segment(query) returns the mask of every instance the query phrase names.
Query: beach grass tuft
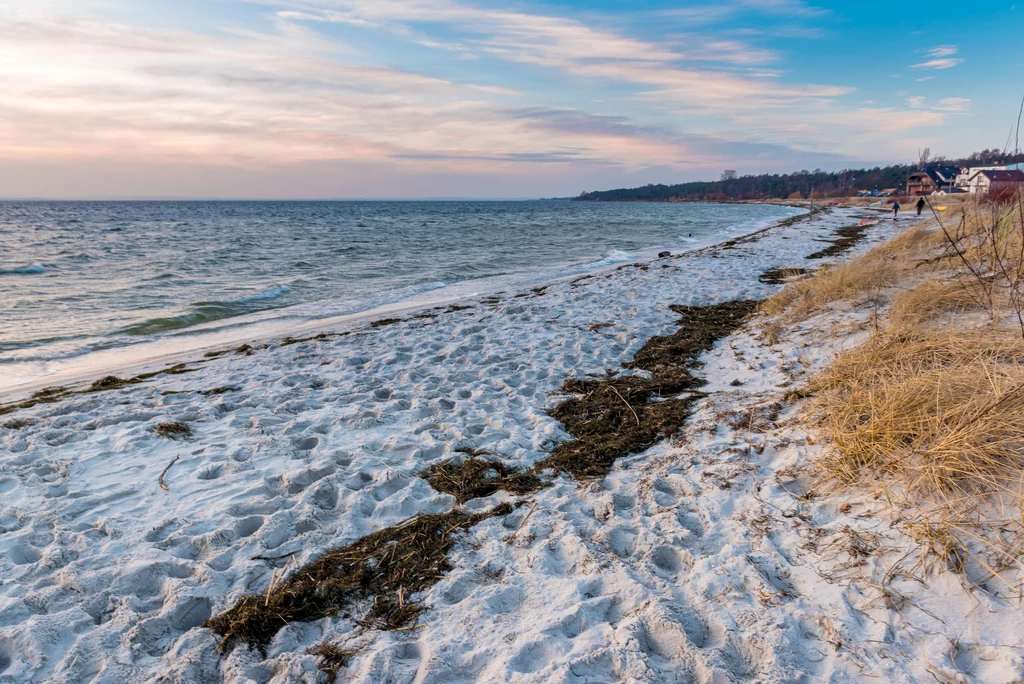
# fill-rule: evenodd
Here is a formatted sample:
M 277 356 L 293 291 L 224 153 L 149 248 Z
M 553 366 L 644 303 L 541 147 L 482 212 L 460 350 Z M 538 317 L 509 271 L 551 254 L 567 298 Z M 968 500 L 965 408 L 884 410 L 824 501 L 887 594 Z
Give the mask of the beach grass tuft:
M 765 300 L 760 310 L 770 316 L 781 315 L 786 322 L 799 322 L 822 310 L 832 302 L 873 295 L 911 275 L 924 276 L 940 266 L 925 263 L 941 243 L 941 233 L 927 228 L 913 228 L 857 257 L 837 265 L 828 265 L 821 268 L 812 276 L 788 283 L 782 290 Z
M 940 567 L 976 577 L 997 575 L 1000 567 L 1017 566 L 1024 551 L 1024 525 L 1018 512 L 1024 508 L 1024 326 L 1018 314 L 1019 285 L 1024 278 L 1024 213 L 1021 205 L 996 207 L 974 202 L 962 212 L 956 230 L 915 227 L 847 263 L 823 268 L 812 277 L 789 284 L 762 306 L 776 324 L 802 320 L 836 302 L 871 303 L 876 308 L 864 342 L 839 354 L 798 393 L 808 398 L 808 419 L 829 445 L 815 464 L 822 490 L 845 492 L 864 489 L 891 506 L 892 519 L 922 544 L 925 558 L 937 559 Z

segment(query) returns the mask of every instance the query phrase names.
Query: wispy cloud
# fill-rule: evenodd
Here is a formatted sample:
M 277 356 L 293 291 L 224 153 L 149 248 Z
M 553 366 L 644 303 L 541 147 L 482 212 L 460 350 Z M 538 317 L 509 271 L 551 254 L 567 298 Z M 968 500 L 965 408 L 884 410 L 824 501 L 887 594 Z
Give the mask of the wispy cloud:
M 951 68 L 963 63 L 964 59 L 952 57 L 958 53 L 958 46 L 948 45 L 944 45 L 935 47 L 925 51 L 925 55 L 930 58 L 925 61 L 917 64 L 910 65 L 912 69 L 926 69 L 941 70 Z
M 724 2 L 698 6 L 677 8 L 661 11 L 661 15 L 679 18 L 693 24 L 715 24 L 732 18 L 739 14 L 755 12 L 762 14 L 802 18 L 822 17 L 831 14 L 831 10 L 814 6 L 800 0 L 733 0 Z
M 793 104 L 810 99 L 839 97 L 853 92 L 851 87 L 809 84 L 785 85 L 765 79 L 764 71 L 751 75 L 700 66 L 706 62 L 735 66 L 756 66 L 776 59 L 774 53 L 750 47 L 736 40 L 679 37 L 676 44 L 643 41 L 624 36 L 612 30 L 590 26 L 574 19 L 483 8 L 442 0 L 325 0 L 307 5 L 303 14 L 308 17 L 318 6 L 320 21 L 350 21 L 353 16 L 372 23 L 393 22 L 397 16 L 410 23 L 455 25 L 472 37 L 465 40 L 482 54 L 507 61 L 558 70 L 573 76 L 626 83 L 641 88 L 636 96 L 648 102 L 657 101 L 685 105 L 689 111 L 728 114 L 737 110 Z M 736 7 L 754 7 L 773 12 L 799 11 L 814 15 L 822 11 L 791 0 L 746 0 Z
M 928 104 L 927 99 L 921 95 L 908 98 L 907 105 L 914 109 L 925 109 L 938 112 L 965 113 L 970 111 L 972 102 L 970 98 L 954 97 L 941 99 L 933 104 Z

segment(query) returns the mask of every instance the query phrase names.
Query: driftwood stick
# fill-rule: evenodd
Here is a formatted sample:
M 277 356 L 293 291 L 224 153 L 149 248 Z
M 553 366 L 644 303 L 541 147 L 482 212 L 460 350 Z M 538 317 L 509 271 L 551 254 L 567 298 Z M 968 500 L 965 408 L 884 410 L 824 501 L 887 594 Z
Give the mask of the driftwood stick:
M 169 491 L 169 487 L 164 483 L 164 477 L 172 466 L 180 459 L 180 454 L 164 469 L 160 476 L 159 481 L 159 485 L 164 491 Z

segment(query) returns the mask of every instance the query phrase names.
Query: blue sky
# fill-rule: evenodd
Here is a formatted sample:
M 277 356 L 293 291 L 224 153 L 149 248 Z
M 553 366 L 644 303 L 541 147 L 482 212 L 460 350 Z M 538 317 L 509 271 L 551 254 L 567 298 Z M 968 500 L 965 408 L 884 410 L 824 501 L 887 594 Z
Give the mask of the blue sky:
M 88 197 L 505 197 L 564 196 L 599 188 L 714 178 L 725 168 L 754 173 L 911 161 L 923 147 L 951 157 L 1006 144 L 1024 92 L 1024 5 L 1001 1 L 928 7 L 902 2 L 816 3 L 780 0 L 500 3 L 471 0 L 38 0 L 0 5 L 0 85 L 0 179 L 3 196 Z

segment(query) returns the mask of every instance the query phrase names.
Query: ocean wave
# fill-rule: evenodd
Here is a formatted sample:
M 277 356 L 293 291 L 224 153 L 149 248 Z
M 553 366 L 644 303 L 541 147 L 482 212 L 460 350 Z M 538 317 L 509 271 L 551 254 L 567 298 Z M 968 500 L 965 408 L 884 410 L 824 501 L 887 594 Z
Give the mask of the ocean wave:
M 232 299 L 219 302 L 201 302 L 197 305 L 231 305 L 244 304 L 256 301 L 275 299 L 291 290 L 287 285 L 279 285 L 250 294 L 245 295 Z
M 46 272 L 46 267 L 39 263 L 28 266 L 11 269 L 0 269 L 0 275 L 24 275 L 41 274 Z
M 147 335 L 180 329 L 254 312 L 253 306 L 245 306 L 255 302 L 275 299 L 291 290 L 287 285 L 279 285 L 274 287 L 231 299 L 220 301 L 198 302 L 192 305 L 192 310 L 179 315 L 149 319 L 127 327 L 122 332 L 132 335 Z

